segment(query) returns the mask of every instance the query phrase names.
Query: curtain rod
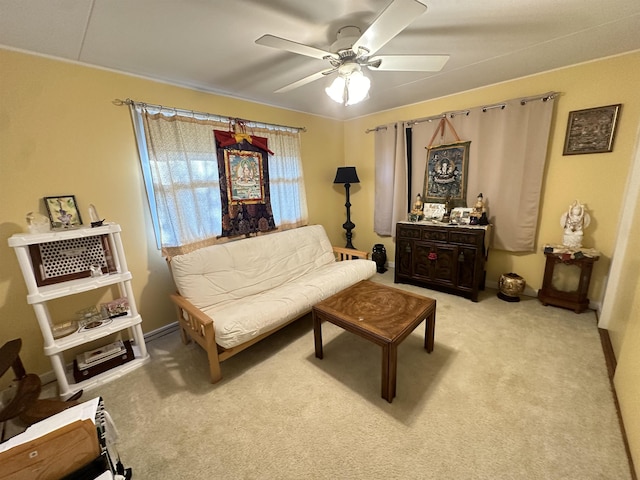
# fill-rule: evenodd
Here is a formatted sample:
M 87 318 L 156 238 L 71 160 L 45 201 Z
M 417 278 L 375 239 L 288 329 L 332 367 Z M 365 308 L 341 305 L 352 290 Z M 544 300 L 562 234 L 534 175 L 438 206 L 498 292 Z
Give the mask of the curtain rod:
M 143 108 L 149 107 L 161 111 L 169 111 L 178 114 L 193 116 L 200 116 L 218 121 L 227 122 L 241 122 L 245 123 L 249 126 L 260 127 L 274 127 L 299 131 L 306 132 L 306 127 L 297 127 L 261 122 L 234 117 L 229 117 L 221 115 L 195 111 L 160 105 L 140 102 L 128 98 L 124 100 L 116 99 L 112 102 L 117 106 L 127 105 L 139 106 Z
M 444 112 L 440 114 L 411 120 L 405 122 L 408 126 L 412 126 L 418 123 L 429 122 L 447 117 L 448 116 L 452 118 L 458 115 L 469 115 L 471 109 L 465 109 L 454 111 Z M 520 100 L 520 105 L 525 105 L 529 102 L 539 100 L 545 101 L 552 99 L 561 94 L 560 92 L 551 91 L 544 94 L 522 98 Z M 483 112 L 496 108 L 505 109 L 507 101 L 481 107 Z M 372 129 L 365 130 L 365 133 L 369 133 L 387 127 L 385 126 L 379 126 Z
M 381 125 L 383 126 L 378 126 L 372 129 L 369 129 L 365 130 L 365 133 L 369 133 L 375 131 L 381 130 L 385 130 L 389 127 L 386 125 Z

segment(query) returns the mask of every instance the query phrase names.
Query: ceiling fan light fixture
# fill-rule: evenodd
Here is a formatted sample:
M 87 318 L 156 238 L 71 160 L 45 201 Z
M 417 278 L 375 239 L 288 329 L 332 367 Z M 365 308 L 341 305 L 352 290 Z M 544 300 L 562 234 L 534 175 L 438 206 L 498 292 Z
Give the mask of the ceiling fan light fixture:
M 370 87 L 370 79 L 364 75 L 361 71 L 355 71 L 347 79 L 346 85 L 347 95 L 345 106 L 356 104 L 368 98 L 368 95 Z
M 364 75 L 358 65 L 354 64 L 348 68 L 343 68 L 339 75 L 325 91 L 330 98 L 336 102 L 344 104 L 346 106 L 356 104 L 368 98 L 370 86 L 370 79 Z
M 448 55 L 376 55 L 386 44 L 401 32 L 427 9 L 422 0 L 387 0 L 389 3 L 363 32 L 358 26 L 348 25 L 339 29 L 336 35 L 336 41 L 331 45 L 330 50 L 324 50 L 271 35 L 264 35 L 256 40 L 257 44 L 263 45 L 318 59 L 328 61 L 332 68 L 317 72 L 276 90 L 277 93 L 284 93 L 315 81 L 337 71 L 339 76 L 325 91 L 331 99 L 346 106 L 355 104 L 367 99 L 371 81 L 361 72 L 364 67 L 370 70 L 426 72 L 440 71 L 448 59 Z
M 329 97 L 333 100 L 338 103 L 343 103 L 344 101 L 346 82 L 345 77 L 339 75 L 331 84 L 329 87 L 325 88 L 325 91 Z

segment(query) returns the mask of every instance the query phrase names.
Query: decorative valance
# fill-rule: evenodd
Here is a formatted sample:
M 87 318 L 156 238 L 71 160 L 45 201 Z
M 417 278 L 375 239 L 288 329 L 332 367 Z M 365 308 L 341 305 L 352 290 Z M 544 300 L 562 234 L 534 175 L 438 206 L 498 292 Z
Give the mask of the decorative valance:
M 253 136 L 244 132 L 238 133 L 230 131 L 222 131 L 214 130 L 215 136 L 219 146 L 225 148 L 237 144 L 241 144 L 243 141 L 256 146 L 265 151 L 273 155 L 273 152 L 267 148 L 267 139 L 262 137 Z

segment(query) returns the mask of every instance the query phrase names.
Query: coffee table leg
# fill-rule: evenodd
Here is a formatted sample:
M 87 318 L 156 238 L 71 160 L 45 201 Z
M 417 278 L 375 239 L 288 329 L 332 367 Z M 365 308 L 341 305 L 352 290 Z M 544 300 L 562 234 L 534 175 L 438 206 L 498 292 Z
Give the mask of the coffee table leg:
M 426 320 L 425 335 L 425 342 L 424 346 L 428 353 L 432 352 L 434 348 L 435 323 L 435 308 L 433 312 Z
M 323 359 L 322 333 L 321 330 L 321 320 L 317 315 L 315 311 L 312 311 L 313 324 L 314 334 L 315 350 L 315 354 L 316 358 Z
M 381 387 L 382 393 L 382 398 L 386 399 L 390 403 L 391 403 L 396 394 L 397 355 L 397 345 L 391 344 L 385 344 L 382 348 L 382 383 Z

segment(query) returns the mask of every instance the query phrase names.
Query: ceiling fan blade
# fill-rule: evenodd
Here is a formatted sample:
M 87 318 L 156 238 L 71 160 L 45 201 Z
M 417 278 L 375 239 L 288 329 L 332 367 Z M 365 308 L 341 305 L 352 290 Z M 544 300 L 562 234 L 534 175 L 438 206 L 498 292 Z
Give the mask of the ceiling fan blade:
M 364 47 L 369 51 L 369 55 L 372 55 L 381 48 L 411 23 L 420 15 L 426 11 L 427 6 L 415 0 L 393 0 L 379 15 L 374 21 L 354 44 L 352 49 L 357 52 L 359 47 Z
M 315 73 L 283 87 L 275 91 L 274 93 L 284 93 L 312 82 L 324 77 L 338 70 L 337 68 L 332 68 Z
M 254 43 L 261 45 L 284 50 L 294 53 L 319 59 L 323 59 L 328 56 L 335 58 L 339 58 L 336 54 L 326 51 L 278 37 L 267 34 L 257 39 Z
M 379 67 L 372 67 L 376 70 L 381 71 L 418 71 L 433 72 L 440 71 L 451 57 L 448 55 L 381 55 L 369 59 L 370 62 L 381 60 Z

